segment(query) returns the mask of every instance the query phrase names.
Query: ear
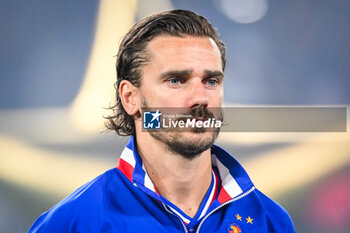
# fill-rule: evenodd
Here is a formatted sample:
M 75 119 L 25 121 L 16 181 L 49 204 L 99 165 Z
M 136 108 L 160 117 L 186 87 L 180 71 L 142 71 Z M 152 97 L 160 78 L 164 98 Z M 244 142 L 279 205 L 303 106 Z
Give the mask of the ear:
M 131 116 L 132 116 L 138 113 L 139 107 L 139 98 L 137 88 L 130 82 L 126 80 L 122 80 L 119 87 L 119 92 L 122 104 L 126 112 Z

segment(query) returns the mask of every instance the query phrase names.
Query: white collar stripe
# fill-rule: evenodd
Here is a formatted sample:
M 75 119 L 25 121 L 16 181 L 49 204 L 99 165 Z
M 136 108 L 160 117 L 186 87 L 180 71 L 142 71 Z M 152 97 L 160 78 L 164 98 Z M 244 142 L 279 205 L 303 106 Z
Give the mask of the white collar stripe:
M 144 186 L 154 192 L 156 192 L 155 189 L 154 185 L 149 176 L 148 177 L 148 173 L 146 171 L 144 164 L 142 165 L 142 169 L 143 169 L 145 173 L 144 182 Z
M 134 156 L 133 151 L 127 147 L 126 146 L 121 155 L 121 159 L 122 159 L 129 164 L 134 168 L 136 163 Z
M 187 224 L 191 221 L 180 214 L 180 213 L 170 206 L 168 205 L 169 208 L 178 216 Z
M 214 197 L 215 199 L 214 194 L 216 190 L 216 177 L 214 172 L 212 171 L 213 186 L 212 187 L 211 192 L 206 204 L 205 205 L 199 218 L 200 219 L 206 214 L 211 204 Z
M 222 183 L 222 186 L 230 197 L 232 198 L 239 195 L 243 192 L 241 188 L 236 181 L 232 176 L 227 168 L 217 159 L 216 161 L 220 175 Z

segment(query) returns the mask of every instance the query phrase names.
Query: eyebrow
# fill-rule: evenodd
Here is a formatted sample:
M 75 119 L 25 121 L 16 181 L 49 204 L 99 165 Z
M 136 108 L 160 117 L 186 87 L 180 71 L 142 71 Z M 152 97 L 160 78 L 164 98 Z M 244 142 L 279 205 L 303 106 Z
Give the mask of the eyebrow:
M 160 76 L 163 80 L 164 79 L 171 77 L 185 77 L 191 75 L 191 74 L 193 71 L 193 69 L 189 69 L 187 70 L 171 70 L 163 73 L 162 72 Z M 224 76 L 223 72 L 216 70 L 205 70 L 204 72 L 204 76 L 207 77 L 214 77 L 223 78 Z
M 215 71 L 209 70 L 205 70 L 204 73 L 205 77 L 216 77 L 222 79 L 224 77 L 224 73 L 220 71 L 214 70 Z
M 161 78 L 166 79 L 164 78 L 175 77 L 183 77 L 188 76 L 194 71 L 191 69 L 187 70 L 173 70 L 165 72 L 160 75 Z

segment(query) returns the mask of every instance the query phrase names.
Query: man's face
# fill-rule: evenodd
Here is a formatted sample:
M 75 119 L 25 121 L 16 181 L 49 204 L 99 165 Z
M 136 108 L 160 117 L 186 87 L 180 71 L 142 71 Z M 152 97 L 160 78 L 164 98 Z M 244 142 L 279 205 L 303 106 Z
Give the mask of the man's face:
M 143 66 L 140 92 L 142 96 L 142 107 L 160 108 L 169 107 L 177 107 L 188 110 L 199 108 L 205 112 L 208 108 L 216 108 L 221 107 L 223 91 L 222 82 L 223 76 L 221 56 L 219 49 L 213 40 L 208 37 L 186 37 L 164 36 L 159 36 L 148 42 L 147 51 L 149 58 L 149 63 Z M 197 132 L 160 132 L 137 132 L 140 133 L 149 133 L 158 140 L 163 142 L 168 145 L 170 150 L 185 157 L 190 158 L 194 157 L 210 147 L 214 142 L 217 136 L 218 132 L 207 131 L 199 133 Z

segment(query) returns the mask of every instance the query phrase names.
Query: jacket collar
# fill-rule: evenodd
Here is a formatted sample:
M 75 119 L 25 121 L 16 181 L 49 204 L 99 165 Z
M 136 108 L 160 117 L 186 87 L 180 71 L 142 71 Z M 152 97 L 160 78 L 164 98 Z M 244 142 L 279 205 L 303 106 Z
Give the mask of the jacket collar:
M 212 161 L 213 168 L 217 168 L 221 185 L 217 199 L 219 203 L 223 203 L 231 199 L 236 197 L 251 188 L 253 184 L 243 167 L 226 151 L 218 146 L 213 145 L 211 149 Z M 121 154 L 117 168 L 136 186 L 149 195 L 159 200 L 159 196 L 150 178 L 147 173 L 143 163 L 135 145 L 135 139 L 132 135 L 129 141 Z

